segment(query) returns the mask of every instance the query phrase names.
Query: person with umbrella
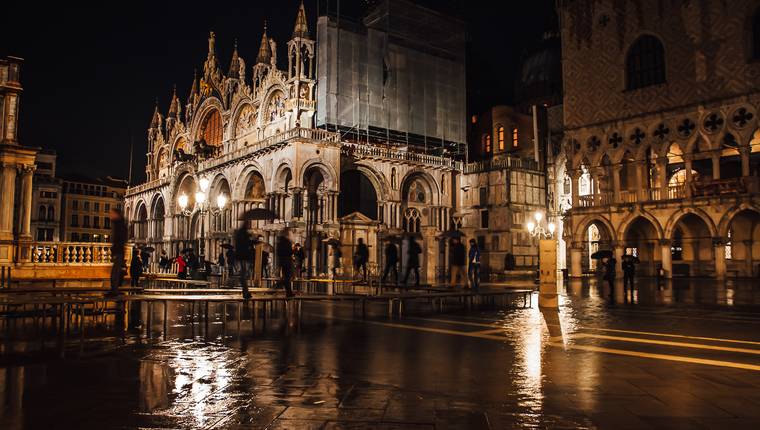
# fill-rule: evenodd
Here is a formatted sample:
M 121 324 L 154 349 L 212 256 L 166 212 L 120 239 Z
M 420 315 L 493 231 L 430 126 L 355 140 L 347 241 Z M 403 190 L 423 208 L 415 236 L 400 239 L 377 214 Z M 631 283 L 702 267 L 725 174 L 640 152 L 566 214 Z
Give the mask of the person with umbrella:
M 636 257 L 632 255 L 627 254 L 623 256 L 622 267 L 623 272 L 624 276 L 624 293 L 627 297 L 628 286 L 630 285 L 631 297 L 633 300 L 634 281 L 635 273 Z
M 451 238 L 449 257 L 450 275 L 450 284 L 452 287 L 456 287 L 460 281 L 467 285 L 467 277 L 465 273 L 466 257 L 466 250 L 464 245 L 462 242 L 460 237 L 456 236 Z
M 362 277 L 361 280 L 366 282 L 367 278 L 367 264 L 369 257 L 369 250 L 367 246 L 362 238 L 358 238 L 357 243 L 356 253 L 354 257 L 354 267 L 356 272 L 360 272 Z
M 238 262 L 239 266 L 239 271 L 240 283 L 243 293 L 243 297 L 248 300 L 251 296 L 248 285 L 248 274 L 253 258 L 253 243 L 247 228 L 246 223 L 242 223 L 240 227 L 235 231 L 234 236 L 235 258 Z
M 396 246 L 391 239 L 389 240 L 384 249 L 385 261 L 385 265 L 384 272 L 382 278 L 383 284 L 391 271 L 394 273 L 394 278 L 397 285 L 399 281 L 399 277 L 397 265 L 399 260 L 398 255 L 398 250 Z
M 292 287 L 291 283 L 293 271 L 293 245 L 287 235 L 287 231 L 283 231 L 278 238 L 276 251 L 277 253 L 277 262 L 280 268 L 281 282 L 286 293 L 286 297 L 292 297 L 293 295 Z
M 468 268 L 468 275 L 470 283 L 470 287 L 476 290 L 480 289 L 479 288 L 480 280 L 480 252 L 479 248 L 475 239 L 470 239 L 469 243 L 470 245 L 468 256 L 469 265 Z

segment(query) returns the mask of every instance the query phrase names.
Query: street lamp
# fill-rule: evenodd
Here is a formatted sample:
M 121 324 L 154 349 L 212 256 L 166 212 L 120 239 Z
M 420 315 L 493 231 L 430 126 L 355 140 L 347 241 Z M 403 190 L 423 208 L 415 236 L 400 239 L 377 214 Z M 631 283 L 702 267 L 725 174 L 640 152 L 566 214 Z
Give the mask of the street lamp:
M 189 202 L 189 197 L 184 192 L 178 197 L 177 202 L 181 210 L 181 214 L 188 217 L 196 210 L 199 212 L 201 224 L 201 233 L 199 251 L 202 256 L 205 252 L 205 232 L 204 217 L 206 213 L 216 215 L 222 212 L 227 202 L 227 196 L 221 193 L 217 196 L 216 203 L 216 207 L 210 207 L 207 194 L 210 183 L 206 177 L 202 177 L 197 180 L 199 188 L 194 195 L 195 197 L 194 208 L 188 210 Z
M 537 237 L 540 239 L 551 239 L 556 229 L 556 225 L 552 222 L 548 222 L 546 228 L 542 226 L 541 222 L 544 218 L 544 214 L 540 211 L 536 211 L 533 217 L 536 221 L 530 220 L 527 224 L 527 228 L 532 237 Z

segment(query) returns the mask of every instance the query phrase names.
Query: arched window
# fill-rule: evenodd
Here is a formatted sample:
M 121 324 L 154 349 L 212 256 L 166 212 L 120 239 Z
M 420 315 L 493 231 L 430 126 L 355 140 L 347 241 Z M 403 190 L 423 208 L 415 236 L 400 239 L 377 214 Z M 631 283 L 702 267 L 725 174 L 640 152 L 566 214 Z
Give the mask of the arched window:
M 638 38 L 629 49 L 626 60 L 626 89 L 631 90 L 641 88 L 653 85 L 660 84 L 665 82 L 665 68 L 664 49 L 662 44 L 656 37 L 649 35 L 645 35 Z
M 206 142 L 207 145 L 218 146 L 222 144 L 223 135 L 222 124 L 222 119 L 220 113 L 214 109 L 205 118 L 202 129 L 202 137 Z
M 497 137 L 499 150 L 502 151 L 505 149 L 505 131 L 503 126 L 499 125 L 497 128 Z
M 491 138 L 490 134 L 484 134 L 482 139 L 483 141 L 483 152 L 486 153 L 490 153 L 491 151 Z
M 420 232 L 421 222 L 421 217 L 420 213 L 417 209 L 413 208 L 408 208 L 405 212 L 402 226 L 405 231 L 413 233 L 417 233 Z
M 42 204 L 39 208 L 38 215 L 38 219 L 41 220 L 45 220 L 46 218 L 46 212 L 47 214 L 46 207 L 43 205 Z
M 515 127 L 513 127 L 512 130 L 512 148 L 516 149 L 517 148 L 519 147 L 519 142 L 518 129 Z
M 760 8 L 756 12 L 752 21 L 752 51 L 751 51 L 753 59 L 760 59 Z

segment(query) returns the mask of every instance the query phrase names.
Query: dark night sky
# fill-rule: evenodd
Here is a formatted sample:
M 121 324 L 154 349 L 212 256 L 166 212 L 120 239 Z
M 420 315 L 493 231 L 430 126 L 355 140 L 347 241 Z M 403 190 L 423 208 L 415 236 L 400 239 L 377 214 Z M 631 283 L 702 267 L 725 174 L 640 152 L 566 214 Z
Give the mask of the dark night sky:
M 59 171 L 99 176 L 127 176 L 130 134 L 135 146 L 133 183 L 143 179 L 147 129 L 156 97 L 164 114 L 168 108 L 172 87 L 175 83 L 182 101 L 187 96 L 195 68 L 200 70 L 206 55 L 208 30 L 214 30 L 217 36 L 217 53 L 226 72 L 234 39 L 238 39 L 240 55 L 252 66 L 257 52 L 264 20 L 268 21 L 269 33 L 278 43 L 280 60 L 284 55 L 284 46 L 290 36 L 298 4 L 297 0 L 222 2 L 99 2 L 93 6 L 72 2 L 11 2 L 3 6 L 5 19 L 0 27 L 0 56 L 11 55 L 24 58 L 20 133 L 22 144 L 56 149 L 59 157 Z M 469 109 L 473 114 L 497 102 L 509 102 L 522 56 L 551 24 L 553 0 L 514 1 L 420 0 L 422 4 L 453 14 L 468 24 L 468 85 Z M 312 29 L 316 18 L 317 0 L 306 0 L 305 4 Z

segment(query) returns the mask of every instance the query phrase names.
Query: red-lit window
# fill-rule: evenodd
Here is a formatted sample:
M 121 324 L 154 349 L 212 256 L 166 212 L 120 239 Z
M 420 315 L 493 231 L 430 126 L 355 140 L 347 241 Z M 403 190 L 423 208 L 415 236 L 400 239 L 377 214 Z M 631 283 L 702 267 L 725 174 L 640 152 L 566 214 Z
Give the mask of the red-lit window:
M 505 148 L 505 131 L 503 126 L 498 126 L 497 128 L 497 132 L 498 146 L 500 151 L 503 151 Z
M 519 144 L 518 136 L 518 132 L 517 128 L 512 128 L 512 147 L 514 148 L 518 148 Z

